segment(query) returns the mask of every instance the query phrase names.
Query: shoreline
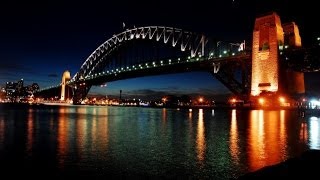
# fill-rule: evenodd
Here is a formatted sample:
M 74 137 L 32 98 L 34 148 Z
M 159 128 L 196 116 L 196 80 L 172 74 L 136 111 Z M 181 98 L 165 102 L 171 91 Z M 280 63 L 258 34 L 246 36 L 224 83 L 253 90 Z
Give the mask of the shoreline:
M 4 103 L 0 103 L 2 105 L 8 105 L 15 106 L 13 105 L 22 106 L 73 106 L 104 106 L 109 107 L 107 106 L 114 107 L 131 107 L 152 108 L 156 108 L 160 109 L 164 108 L 171 109 L 185 110 L 194 109 L 201 109 L 222 110 L 245 110 L 243 111 L 252 110 L 257 110 L 276 111 L 281 110 L 298 111 L 302 113 L 306 113 L 319 114 L 320 116 L 320 109 L 303 108 L 294 106 L 290 107 L 271 107 L 251 106 L 132 106 L 112 105 L 105 105 L 89 104 L 75 105 L 68 103 L 17 103 L 8 102 Z
M 264 167 L 256 171 L 245 174 L 237 178 L 238 180 L 249 179 L 258 179 L 270 177 L 289 177 L 295 179 L 299 177 L 307 178 L 308 177 L 317 177 L 319 176 L 317 163 L 318 164 L 320 161 L 320 150 L 314 150 L 308 150 L 304 152 L 300 155 L 296 157 L 292 158 L 289 159 L 274 165 Z

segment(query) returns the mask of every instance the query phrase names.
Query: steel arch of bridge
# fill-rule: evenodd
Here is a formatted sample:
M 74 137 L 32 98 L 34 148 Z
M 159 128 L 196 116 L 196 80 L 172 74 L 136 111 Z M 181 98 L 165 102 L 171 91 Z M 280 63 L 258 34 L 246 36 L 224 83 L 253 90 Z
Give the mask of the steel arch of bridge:
M 141 39 L 161 41 L 166 44 L 170 43 L 172 47 L 180 46 L 180 51 L 190 51 L 190 56 L 194 57 L 199 54 L 203 56 L 205 52 L 204 51 L 205 45 L 207 42 L 207 38 L 203 35 L 190 32 L 180 29 L 171 27 L 159 26 L 148 26 L 146 27 L 141 27 L 130 29 L 115 35 L 106 41 L 102 44 L 94 51 L 91 54 L 84 62 L 81 67 L 79 71 L 72 79 L 72 81 L 76 81 L 80 79 L 90 75 L 95 72 L 95 70 L 104 61 L 104 57 L 110 54 L 115 48 L 119 46 L 126 41 L 137 39 Z

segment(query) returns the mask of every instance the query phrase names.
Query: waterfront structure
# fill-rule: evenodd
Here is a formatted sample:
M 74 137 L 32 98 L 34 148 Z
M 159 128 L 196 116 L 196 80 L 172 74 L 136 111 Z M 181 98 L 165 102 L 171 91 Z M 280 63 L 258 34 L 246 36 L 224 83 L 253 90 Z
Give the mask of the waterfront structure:
M 46 89 L 42 89 L 41 93 L 45 93 L 51 90 L 57 92 L 56 89 L 64 85 L 72 88 L 72 99 L 74 104 L 82 104 L 92 86 L 104 84 L 108 82 L 131 78 L 172 73 L 195 71 L 208 71 L 237 97 L 241 98 L 245 102 L 251 99 L 257 98 L 261 95 L 272 94 L 276 94 L 277 98 L 281 99 L 279 94 L 295 97 L 302 96 L 305 92 L 304 81 L 304 72 L 311 72 L 318 71 L 320 67 L 319 63 L 314 63 L 312 59 L 317 56 L 318 51 L 302 48 L 301 40 L 298 27 L 294 22 L 282 24 L 279 16 L 275 12 L 256 18 L 253 34 L 252 51 L 246 49 L 244 42 L 236 43 L 224 42 L 210 39 L 204 35 L 194 33 L 171 27 L 157 26 L 150 26 L 128 29 L 123 32 L 114 35 L 98 47 L 84 62 L 81 66 L 79 71 L 68 81 L 57 86 L 51 87 Z M 158 57 L 158 51 L 166 48 L 174 49 L 174 56 L 177 58 Z M 135 52 L 140 42 L 151 42 L 150 46 L 142 43 L 142 50 Z M 65 98 L 61 89 L 61 100 Z M 151 54 L 149 57 L 145 54 Z

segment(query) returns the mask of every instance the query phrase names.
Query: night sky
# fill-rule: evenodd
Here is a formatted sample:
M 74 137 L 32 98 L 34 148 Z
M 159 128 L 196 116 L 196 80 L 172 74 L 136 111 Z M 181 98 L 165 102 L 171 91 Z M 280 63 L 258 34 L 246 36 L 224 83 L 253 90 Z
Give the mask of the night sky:
M 123 31 L 123 23 L 129 28 L 152 25 L 170 26 L 204 34 L 211 37 L 239 42 L 245 40 L 250 43 L 255 16 L 272 11 L 276 11 L 280 15 L 282 22 L 295 21 L 299 27 L 303 45 L 309 45 L 320 33 L 319 29 L 311 21 L 318 17 L 315 1 L 264 0 L 251 1 L 235 0 L 200 0 L 190 1 L 186 0 L 138 1 L 105 0 L 101 1 L 90 0 L 86 1 L 17 1 L 12 0 L 8 1 L 1 1 L 0 8 L 0 85 L 4 85 L 8 81 L 16 81 L 23 78 L 26 84 L 38 83 L 41 88 L 60 83 L 63 71 L 68 69 L 73 77 L 87 57 L 101 44 L 115 34 Z M 189 94 L 211 96 L 229 93 L 229 91 L 208 73 L 204 72 L 186 73 L 173 75 L 153 76 L 119 81 L 108 83 L 108 87 L 100 87 L 92 88 L 90 94 L 118 95 L 121 88 L 124 96 L 132 97 L 159 96 L 166 94 Z

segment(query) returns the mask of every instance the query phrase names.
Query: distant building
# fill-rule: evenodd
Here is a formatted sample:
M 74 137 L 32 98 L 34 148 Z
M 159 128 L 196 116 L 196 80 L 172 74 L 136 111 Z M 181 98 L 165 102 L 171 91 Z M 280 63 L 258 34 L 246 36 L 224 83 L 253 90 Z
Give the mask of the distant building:
M 7 82 L 6 85 L 5 89 L 6 93 L 6 98 L 10 100 L 13 100 L 13 96 L 14 97 L 17 86 L 17 83 L 11 82 Z
M 36 83 L 31 84 L 33 85 L 24 86 L 24 82 L 23 79 L 22 79 L 17 82 L 7 82 L 5 87 L 4 89 L 6 96 L 7 101 L 16 102 L 20 102 L 20 99 L 24 99 L 32 97 L 35 92 L 39 90 L 39 85 Z

